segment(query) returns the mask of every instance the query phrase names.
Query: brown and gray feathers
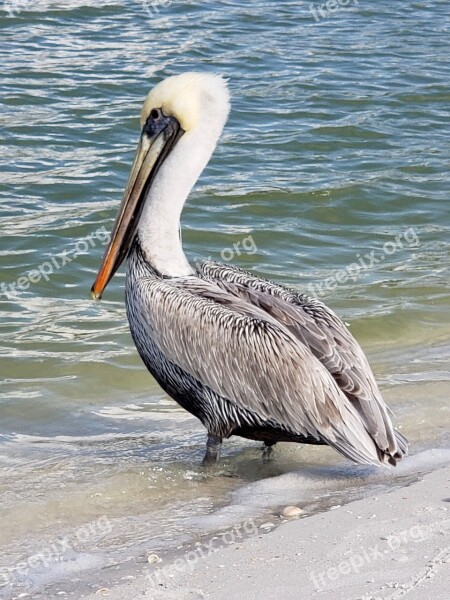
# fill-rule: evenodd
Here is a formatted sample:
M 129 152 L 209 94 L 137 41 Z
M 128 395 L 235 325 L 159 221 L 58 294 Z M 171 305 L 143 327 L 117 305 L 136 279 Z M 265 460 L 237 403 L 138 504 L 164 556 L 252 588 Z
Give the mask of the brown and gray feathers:
M 160 378 L 186 378 L 189 384 L 186 388 L 201 396 L 201 402 L 211 402 L 210 410 L 226 414 L 228 435 L 241 428 L 243 419 L 259 428 L 267 424 L 286 432 L 328 444 L 354 462 L 378 464 L 388 462 L 395 465 L 408 451 L 405 437 L 395 431 L 365 355 L 341 320 L 321 302 L 228 265 L 209 262 L 203 264 L 195 276 L 164 279 L 145 267 L 137 249 L 130 259 L 127 286 L 127 308 L 134 339 L 141 355 L 153 374 L 152 360 L 171 374 Z

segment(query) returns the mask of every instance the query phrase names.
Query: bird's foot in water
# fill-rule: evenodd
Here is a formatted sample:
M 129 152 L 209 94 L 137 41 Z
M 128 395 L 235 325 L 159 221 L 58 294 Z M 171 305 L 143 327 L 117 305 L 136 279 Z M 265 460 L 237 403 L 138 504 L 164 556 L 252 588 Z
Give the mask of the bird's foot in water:
M 273 448 L 276 442 L 268 443 L 270 442 L 264 442 L 264 444 L 262 448 L 262 453 L 263 463 L 266 463 L 270 462 L 273 456 Z
M 202 462 L 202 465 L 206 467 L 216 464 L 220 456 L 222 442 L 222 438 L 218 436 L 212 434 L 208 434 L 207 442 L 206 447 L 206 452 Z

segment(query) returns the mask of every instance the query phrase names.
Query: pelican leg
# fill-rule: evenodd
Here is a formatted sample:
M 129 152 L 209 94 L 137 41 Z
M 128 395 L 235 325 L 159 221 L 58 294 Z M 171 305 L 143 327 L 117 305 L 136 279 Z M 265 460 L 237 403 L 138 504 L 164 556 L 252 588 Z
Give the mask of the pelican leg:
M 212 465 L 216 463 L 220 456 L 221 447 L 222 443 L 222 438 L 208 432 L 208 436 L 206 446 L 206 452 L 202 463 L 204 467 Z
M 273 453 L 273 446 L 277 443 L 275 442 L 264 442 L 264 445 L 262 449 L 263 451 L 263 463 L 266 463 L 270 461 Z

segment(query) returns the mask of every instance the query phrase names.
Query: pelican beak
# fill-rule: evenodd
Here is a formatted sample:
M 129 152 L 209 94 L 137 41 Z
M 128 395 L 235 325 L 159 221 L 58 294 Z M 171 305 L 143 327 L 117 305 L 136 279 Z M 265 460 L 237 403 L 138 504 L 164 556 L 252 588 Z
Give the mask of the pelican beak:
M 184 132 L 174 117 L 161 115 L 157 122 L 147 122 L 143 128 L 135 158 L 116 221 L 97 276 L 91 290 L 92 299 L 99 300 L 102 296 L 103 292 L 129 251 L 134 239 L 147 194 L 160 167 L 175 144 Z

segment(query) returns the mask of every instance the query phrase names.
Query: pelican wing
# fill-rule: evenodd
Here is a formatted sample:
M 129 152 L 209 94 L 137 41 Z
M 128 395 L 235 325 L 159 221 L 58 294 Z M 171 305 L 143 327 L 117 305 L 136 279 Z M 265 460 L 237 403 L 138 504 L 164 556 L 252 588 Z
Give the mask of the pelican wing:
M 231 402 L 256 414 L 263 420 L 274 420 L 291 431 L 325 441 L 347 457 L 357 462 L 379 464 L 388 448 L 378 446 L 361 416 L 336 383 L 326 368 L 288 328 L 262 309 L 222 289 L 213 283 L 192 277 L 167 281 L 144 278 L 137 281 L 134 292 L 145 306 L 146 331 L 168 359 L 200 382 Z
M 201 266 L 200 274 L 229 293 L 261 309 L 285 327 L 299 340 L 310 349 L 311 353 L 321 362 L 362 417 L 368 430 L 380 448 L 386 448 L 391 455 L 398 458 L 407 451 L 407 443 L 404 437 L 394 430 L 385 405 L 368 362 L 363 351 L 344 324 L 333 311 L 320 301 L 260 278 L 230 265 L 208 262 Z

